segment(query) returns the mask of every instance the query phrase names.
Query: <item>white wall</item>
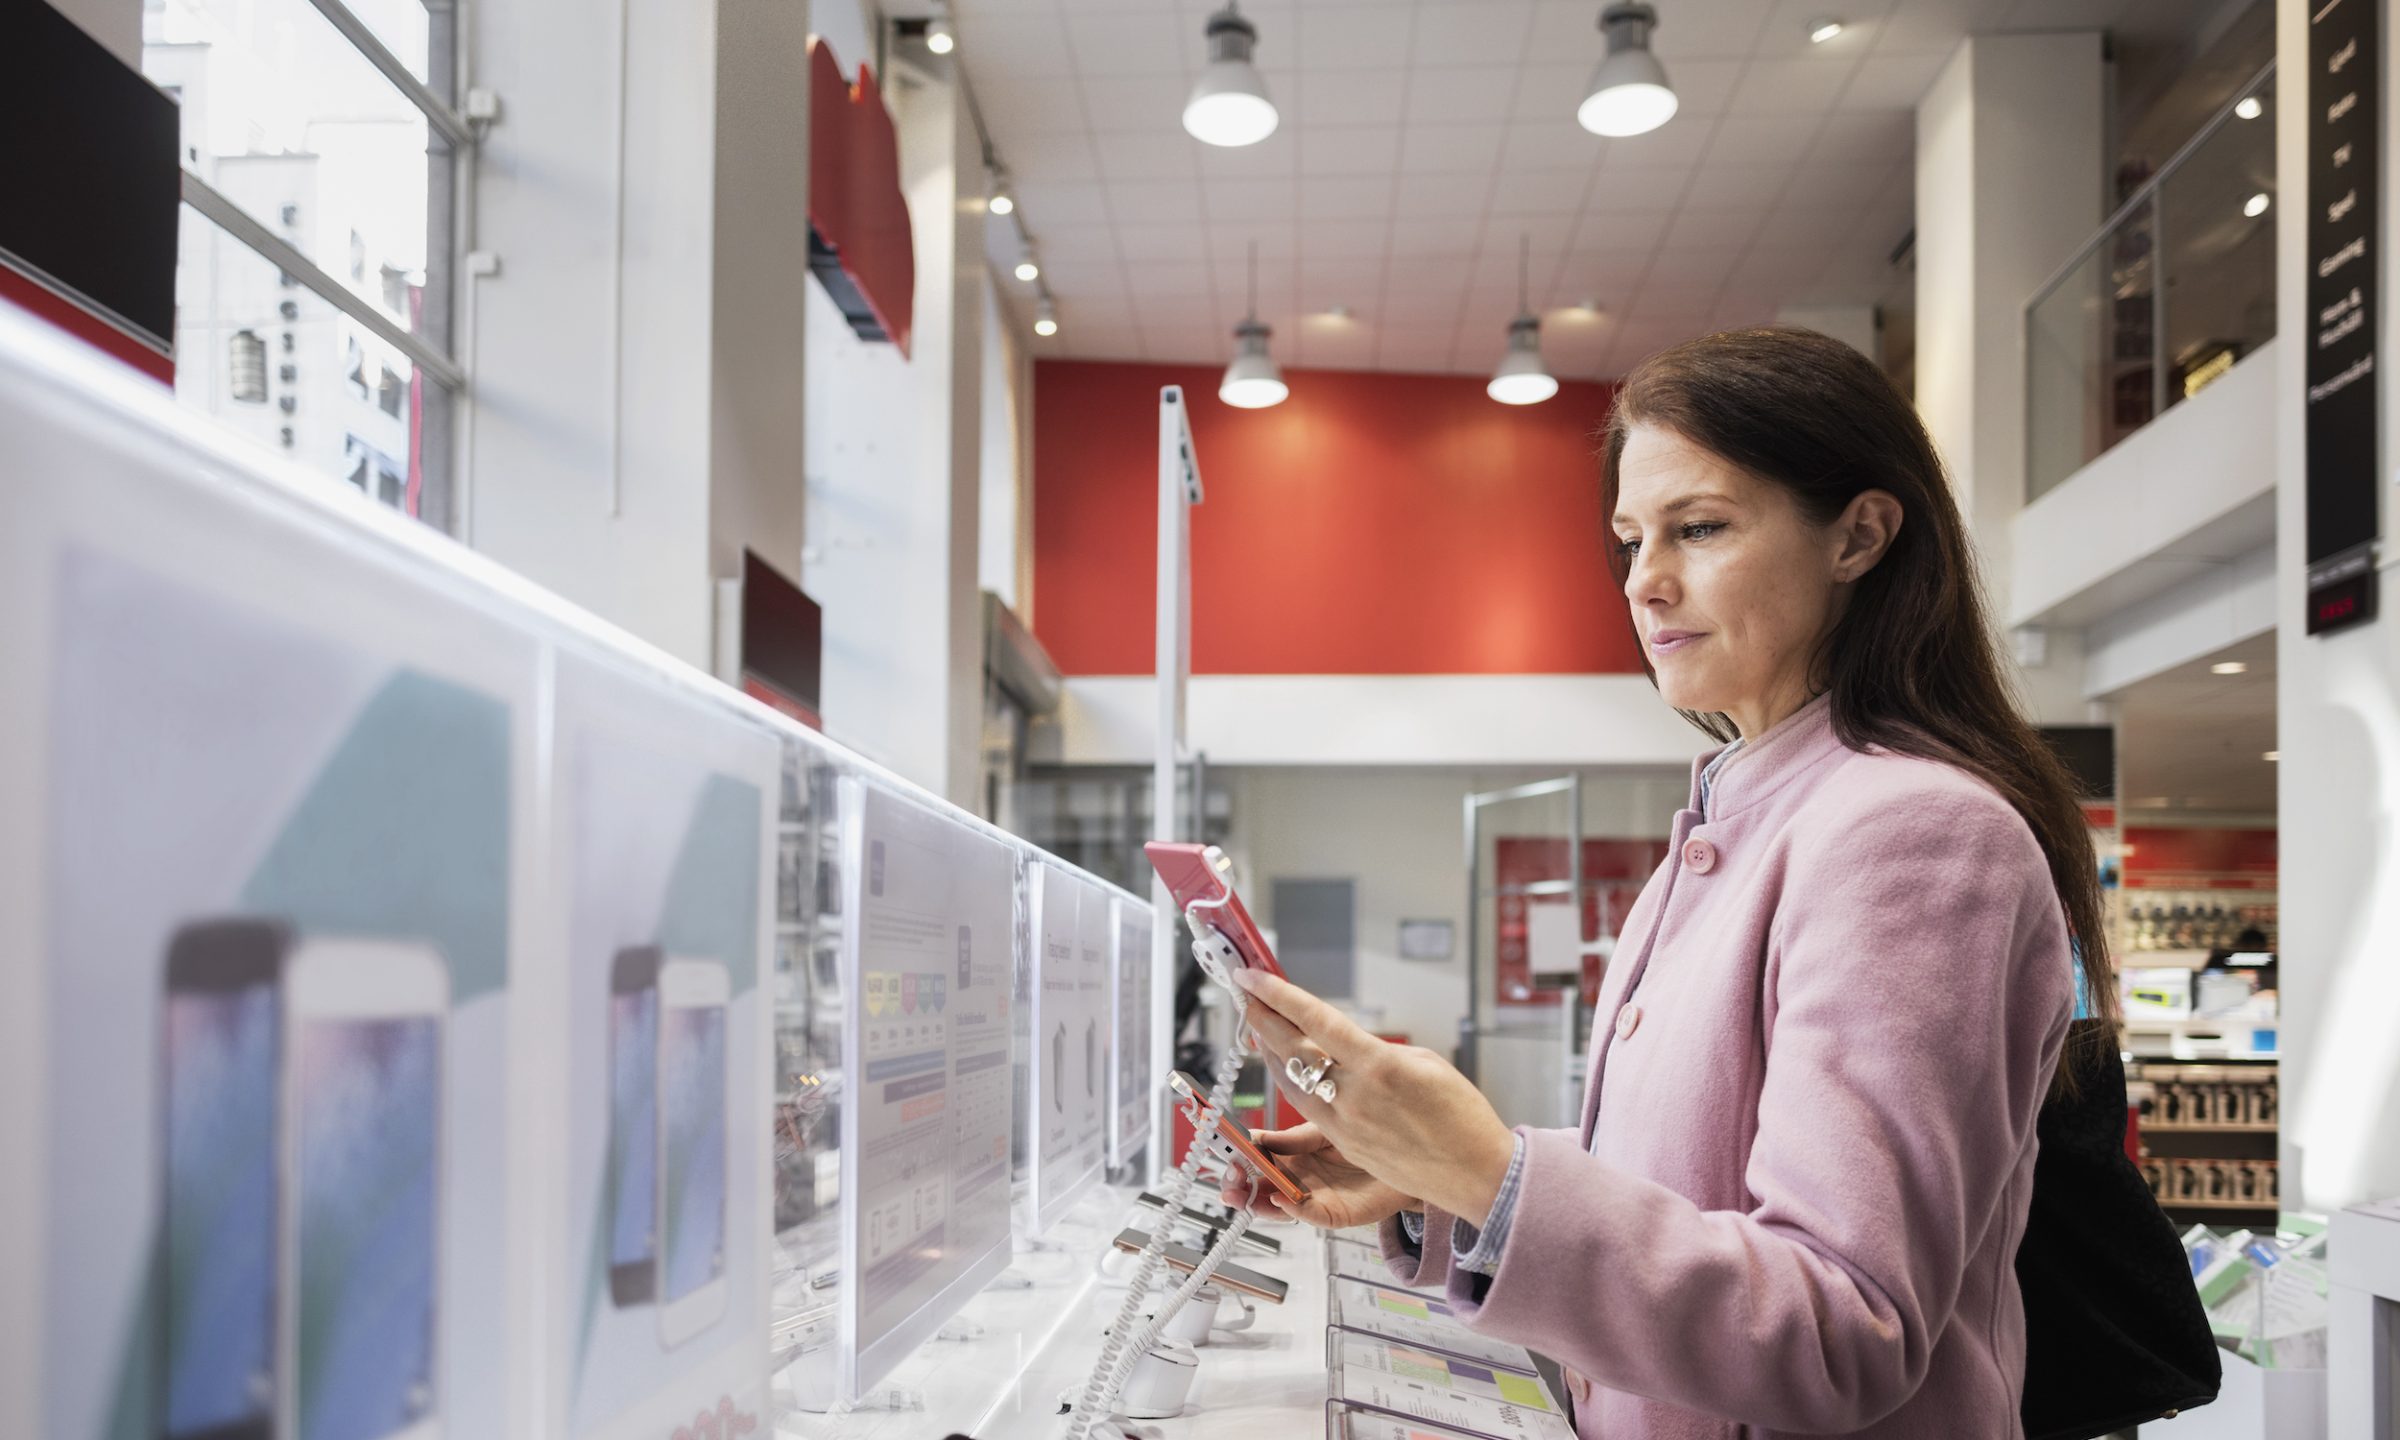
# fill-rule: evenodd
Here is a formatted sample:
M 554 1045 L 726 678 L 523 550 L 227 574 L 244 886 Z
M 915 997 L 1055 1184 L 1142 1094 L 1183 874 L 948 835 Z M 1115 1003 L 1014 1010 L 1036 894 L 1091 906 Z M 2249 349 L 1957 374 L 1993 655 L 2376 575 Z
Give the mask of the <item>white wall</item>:
M 2320 1210 L 2400 1192 L 2400 826 L 2400 617 L 2392 614 L 2391 542 L 2386 541 L 2383 618 L 2322 639 L 2305 635 L 2304 343 L 2279 345 L 2276 388 L 2279 786 L 2284 1196 L 2286 1202 Z M 2287 178 L 2306 175 L 2308 0 L 2278 0 L 2278 171 Z M 2305 303 L 2305 206 L 2289 184 L 2279 217 L 2279 334 L 2296 340 L 2312 333 Z M 2385 362 L 2376 371 L 2384 449 L 2379 474 L 2391 474 L 2393 416 L 2400 413 L 2400 368 Z M 2382 152 L 2386 190 L 2400 177 L 2400 111 L 2386 91 Z M 2399 309 L 2387 295 L 2380 316 L 2382 358 L 2392 358 Z M 2400 32 L 2385 26 L 2381 66 L 2387 77 L 2400 67 Z M 2393 274 L 2400 241 L 2387 221 L 2383 231 L 2382 273 Z
M 627 0 L 622 30 L 613 12 L 558 0 L 507 0 L 468 8 L 477 83 L 504 97 L 505 119 L 489 130 L 478 167 L 476 247 L 499 261 L 495 276 L 463 279 L 459 349 L 476 382 L 464 424 L 461 535 L 499 561 L 694 664 L 712 663 L 714 590 L 746 542 L 785 568 L 798 568 L 801 540 L 799 415 L 805 352 L 803 242 L 807 179 L 805 28 L 796 9 L 773 0 Z
M 982 330 L 982 385 L 981 500 L 978 577 L 981 588 L 993 592 L 1021 618 L 1031 625 L 1031 445 L 1033 373 L 1029 349 L 1011 326 L 987 266 L 984 290 Z
M 829 733 L 959 804 L 977 808 L 982 714 L 982 636 L 978 571 L 983 449 L 983 318 L 989 281 L 981 256 L 982 167 L 969 116 L 941 77 L 897 70 L 878 76 L 898 127 L 902 180 L 915 242 L 916 282 L 911 354 L 855 340 L 828 300 L 812 298 L 810 372 L 817 378 L 807 397 L 811 545 L 802 583 L 824 607 L 824 718 Z

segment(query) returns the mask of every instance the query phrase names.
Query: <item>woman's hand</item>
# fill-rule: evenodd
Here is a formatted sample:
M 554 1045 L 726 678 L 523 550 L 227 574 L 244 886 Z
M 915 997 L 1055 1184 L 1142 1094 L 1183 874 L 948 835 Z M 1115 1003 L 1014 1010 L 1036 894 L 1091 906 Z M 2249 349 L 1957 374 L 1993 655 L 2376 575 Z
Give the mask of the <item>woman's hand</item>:
M 1423 1048 L 1391 1044 L 1366 1032 L 1333 1007 L 1284 980 L 1246 968 L 1233 976 L 1248 994 L 1247 1020 L 1267 1054 L 1269 1069 L 1286 1096 L 1344 1159 L 1396 1193 L 1419 1198 L 1479 1226 L 1487 1219 L 1515 1152 L 1515 1136 L 1473 1084 L 1442 1058 Z M 1285 1084 L 1284 1063 L 1297 1053 L 1312 1058 L 1319 1052 L 1332 1059 L 1333 1104 Z
M 1254 1133 L 1253 1140 L 1311 1195 L 1306 1203 L 1295 1207 L 1269 1183 L 1257 1183 L 1255 1192 L 1283 1215 L 1327 1230 L 1377 1224 L 1403 1209 L 1420 1208 L 1418 1202 L 1381 1181 L 1347 1159 L 1314 1124 L 1304 1124 L 1290 1129 Z M 1220 1197 L 1229 1205 L 1247 1204 L 1253 1196 L 1249 1177 L 1237 1167 L 1228 1170 Z

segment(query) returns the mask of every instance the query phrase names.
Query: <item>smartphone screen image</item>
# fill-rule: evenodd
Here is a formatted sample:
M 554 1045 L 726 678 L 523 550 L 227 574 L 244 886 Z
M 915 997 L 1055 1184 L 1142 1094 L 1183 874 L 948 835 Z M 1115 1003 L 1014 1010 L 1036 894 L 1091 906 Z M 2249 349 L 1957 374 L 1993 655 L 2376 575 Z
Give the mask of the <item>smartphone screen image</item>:
M 438 1440 L 437 1351 L 443 1056 L 449 978 L 439 955 L 423 944 L 309 939 L 299 945 L 287 971 L 283 1240 L 283 1435 L 290 1440 Z
M 161 1406 L 157 1433 L 165 1440 L 271 1440 L 275 1433 L 278 1269 L 277 1221 L 281 972 L 288 932 L 266 922 L 222 921 L 183 926 L 169 943 L 163 1041 L 163 1309 Z
M 613 1304 L 623 1308 L 651 1302 L 654 1294 L 657 1235 L 658 1076 L 660 951 L 654 945 L 619 949 L 612 964 L 609 1010 L 610 1130 L 609 1135 L 610 1293 Z
M 658 1216 L 660 1221 L 655 1283 L 662 1343 L 671 1349 L 710 1327 L 724 1312 L 729 1138 L 728 972 L 721 963 L 672 957 L 661 965 L 659 980 L 658 1104 L 659 1112 Z

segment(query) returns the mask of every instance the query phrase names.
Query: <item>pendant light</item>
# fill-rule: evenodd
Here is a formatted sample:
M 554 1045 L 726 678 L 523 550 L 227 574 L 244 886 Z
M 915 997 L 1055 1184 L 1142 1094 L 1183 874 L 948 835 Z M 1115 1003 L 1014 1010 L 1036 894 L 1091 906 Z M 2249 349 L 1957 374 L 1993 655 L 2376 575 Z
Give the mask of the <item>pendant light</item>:
M 947 3 L 937 3 L 925 29 L 925 42 L 928 50 L 939 57 L 952 54 L 956 43 Z
M 1506 351 L 1487 386 L 1487 393 L 1493 400 L 1510 405 L 1533 405 L 1553 397 L 1559 389 L 1557 380 L 1548 372 L 1540 351 L 1540 322 L 1527 303 L 1527 279 L 1530 236 L 1520 238 L 1520 311 L 1510 324 Z
M 1606 54 L 1593 73 L 1576 117 L 1585 130 L 1607 137 L 1630 137 L 1662 127 L 1676 112 L 1679 102 L 1659 61 L 1650 50 L 1649 37 L 1657 22 L 1656 10 L 1648 3 L 1612 3 L 1601 13 L 1599 25 L 1606 39 Z
M 1205 29 L 1210 58 L 1182 113 L 1185 131 L 1203 143 L 1223 147 L 1243 147 L 1263 141 L 1276 130 L 1280 118 L 1252 58 L 1258 31 L 1230 2 L 1210 17 Z
M 1046 291 L 1039 298 L 1037 305 L 1037 317 L 1033 326 L 1034 334 L 1046 338 L 1057 334 L 1059 326 L 1055 301 Z
M 1245 409 L 1262 409 L 1286 400 L 1289 390 L 1268 348 L 1272 330 L 1256 318 L 1256 242 L 1252 241 L 1249 252 L 1249 311 L 1235 329 L 1236 352 L 1220 383 L 1219 398 L 1228 405 Z

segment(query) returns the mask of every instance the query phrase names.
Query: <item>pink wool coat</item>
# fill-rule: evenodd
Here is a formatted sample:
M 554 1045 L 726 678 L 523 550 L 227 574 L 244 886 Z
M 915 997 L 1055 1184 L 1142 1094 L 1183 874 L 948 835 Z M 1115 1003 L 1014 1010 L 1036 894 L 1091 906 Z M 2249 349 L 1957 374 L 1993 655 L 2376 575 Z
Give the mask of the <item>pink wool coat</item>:
M 2023 1308 L 2013 1268 L 2033 1184 L 2036 1118 L 2070 1022 L 2073 982 L 2064 913 L 2033 833 L 1993 790 L 1948 765 L 1844 746 L 1822 697 L 1736 754 L 1715 778 L 1705 822 L 1695 804 L 1674 818 L 1672 849 L 1629 915 L 1600 994 L 1580 1130 L 1526 1130 L 1520 1190 L 1500 1266 L 1489 1281 L 1451 1266 L 1450 1216 L 1430 1213 L 1421 1255 L 1386 1221 L 1383 1249 L 1403 1284 L 1447 1280 L 1449 1301 L 1473 1328 L 1552 1356 L 1566 1367 L 1586 1440 L 1705 1440 L 1828 1433 L 1934 1440 L 2016 1437 L 2025 1353 Z

